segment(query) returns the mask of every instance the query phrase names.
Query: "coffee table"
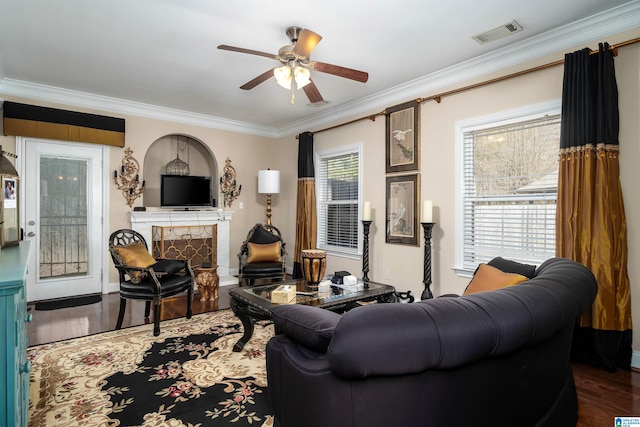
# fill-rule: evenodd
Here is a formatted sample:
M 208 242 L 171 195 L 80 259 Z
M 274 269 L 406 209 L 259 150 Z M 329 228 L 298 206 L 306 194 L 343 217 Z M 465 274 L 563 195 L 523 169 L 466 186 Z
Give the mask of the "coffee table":
M 295 286 L 299 293 L 291 304 L 302 304 L 341 312 L 346 311 L 358 305 L 357 303 L 375 301 L 381 303 L 387 303 L 398 302 L 393 286 L 368 281 L 368 288 L 352 293 L 345 293 L 340 289 L 330 292 L 323 293 L 315 292 L 308 292 L 304 280 L 289 280 L 274 283 L 266 286 L 248 287 L 238 287 L 230 290 L 230 305 L 232 310 L 242 323 L 244 330 L 244 334 L 234 346 L 233 351 L 239 352 L 253 335 L 254 323 L 260 320 L 271 320 L 271 308 L 279 304 L 271 303 L 271 291 L 282 285 Z

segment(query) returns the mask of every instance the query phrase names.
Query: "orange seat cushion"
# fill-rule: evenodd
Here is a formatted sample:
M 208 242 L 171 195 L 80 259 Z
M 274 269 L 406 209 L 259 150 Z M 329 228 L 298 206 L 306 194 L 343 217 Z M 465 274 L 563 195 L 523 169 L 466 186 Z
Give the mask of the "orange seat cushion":
M 464 295 L 480 292 L 495 290 L 509 286 L 512 286 L 529 280 L 527 277 L 519 274 L 511 273 L 506 273 L 496 268 L 483 263 L 484 264 L 480 264 L 474 276 L 469 284 L 463 294 Z

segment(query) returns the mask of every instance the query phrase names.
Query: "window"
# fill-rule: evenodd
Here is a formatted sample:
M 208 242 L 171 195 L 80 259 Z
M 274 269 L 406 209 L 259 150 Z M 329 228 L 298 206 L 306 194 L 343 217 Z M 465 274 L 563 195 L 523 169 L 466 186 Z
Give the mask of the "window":
M 358 256 L 360 252 L 359 241 L 359 212 L 361 188 L 360 175 L 361 146 L 357 145 L 334 150 L 325 151 L 316 153 L 316 181 L 318 228 L 317 242 L 318 247 L 332 253 L 337 254 Z
M 559 107 L 551 109 L 549 104 L 543 104 L 536 108 L 544 110 L 532 116 L 529 109 L 504 114 L 458 125 L 458 158 L 462 165 L 458 173 L 459 186 L 457 227 L 456 268 L 467 273 L 473 272 L 479 263 L 485 263 L 497 256 L 537 265 L 555 255 L 555 227 L 560 126 Z

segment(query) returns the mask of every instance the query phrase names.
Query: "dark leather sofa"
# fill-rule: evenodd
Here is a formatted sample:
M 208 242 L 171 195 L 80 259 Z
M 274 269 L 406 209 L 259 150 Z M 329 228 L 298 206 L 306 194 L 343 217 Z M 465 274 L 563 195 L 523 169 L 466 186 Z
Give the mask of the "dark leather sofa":
M 572 335 L 576 318 L 592 304 L 598 289 L 593 273 L 580 264 L 566 259 L 554 258 L 545 262 L 536 269 L 534 277 L 527 282 L 494 291 L 477 293 L 455 298 L 437 298 L 410 304 L 376 304 L 356 308 L 341 316 L 329 311 L 301 305 L 283 305 L 272 309 L 277 333 L 267 344 L 267 367 L 269 399 L 277 426 L 286 427 L 521 426 L 575 426 L 577 422 L 577 396 L 569 359 Z

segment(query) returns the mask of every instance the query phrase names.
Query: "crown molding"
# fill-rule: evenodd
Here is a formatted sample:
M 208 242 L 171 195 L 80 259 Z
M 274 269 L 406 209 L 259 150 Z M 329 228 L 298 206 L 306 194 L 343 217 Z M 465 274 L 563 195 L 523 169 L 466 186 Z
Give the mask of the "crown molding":
M 299 133 L 306 130 L 330 126 L 359 116 L 364 117 L 382 111 L 387 107 L 422 97 L 433 96 L 444 89 L 476 78 L 549 55 L 565 51 L 592 41 L 636 28 L 640 19 L 640 0 L 630 3 L 547 32 L 496 51 L 485 54 L 364 98 L 359 99 L 291 124 L 278 130 L 278 134 L 285 135 Z
M 126 100 L 98 95 L 12 79 L 2 79 L 0 83 L 0 94 L 6 97 L 11 96 L 32 99 L 40 101 L 110 112 L 121 115 L 130 115 L 217 129 L 275 138 L 279 136 L 274 128 L 223 118 L 163 107 Z
M 11 96 L 108 112 L 121 115 L 130 115 L 273 138 L 279 138 L 296 134 L 314 128 L 321 128 L 379 112 L 388 106 L 399 104 L 413 98 L 432 96 L 442 89 L 548 55 L 564 51 L 588 42 L 636 28 L 640 19 L 640 0 L 632 2 L 572 23 L 511 45 L 391 88 L 318 113 L 280 128 L 262 126 L 250 123 L 109 97 L 5 78 L 0 79 L 0 95 Z

